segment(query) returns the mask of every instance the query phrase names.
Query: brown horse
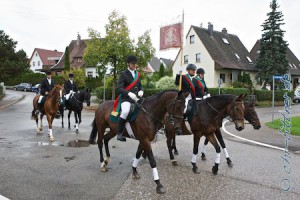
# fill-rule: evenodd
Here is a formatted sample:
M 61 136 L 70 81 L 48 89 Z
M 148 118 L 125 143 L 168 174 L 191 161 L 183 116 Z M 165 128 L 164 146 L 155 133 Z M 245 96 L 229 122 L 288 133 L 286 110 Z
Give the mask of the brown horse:
M 260 129 L 261 126 L 260 121 L 254 108 L 254 106 L 253 102 L 244 102 L 245 109 L 244 112 L 244 119 L 245 119 L 252 125 L 254 129 Z M 232 162 L 227 151 L 225 143 L 222 136 L 220 128 L 217 128 L 215 132 L 216 137 L 224 151 L 225 157 L 229 166 L 232 167 Z M 173 138 L 172 137 L 172 141 L 171 152 L 169 149 L 170 155 L 170 159 L 172 160 L 174 159 L 174 155 L 173 156 L 172 150 L 174 150 L 174 154 L 176 155 L 178 155 L 178 151 L 176 147 L 175 134 Z M 205 152 L 206 146 L 208 143 L 209 142 L 207 138 L 206 138 L 204 142 L 204 144 L 201 149 L 201 158 L 202 160 L 206 160 Z M 175 165 L 178 163 L 174 161 L 172 164 Z M 170 139 L 168 142 L 171 143 Z M 170 145 L 171 144 L 167 145 L 170 146 Z
M 143 149 L 144 149 L 145 153 L 149 160 L 153 173 L 154 179 L 157 185 L 156 189 L 158 193 L 166 193 L 159 179 L 156 167 L 156 162 L 152 151 L 151 144 L 158 130 L 162 127 L 164 114 L 168 112 L 170 115 L 169 121 L 170 125 L 175 130 L 181 129 L 183 120 L 183 112 L 185 105 L 185 98 L 188 94 L 183 94 L 174 90 L 167 90 L 151 96 L 144 99 L 144 101 L 140 106 L 140 110 L 135 120 L 129 124 L 126 123 L 127 131 L 124 131 L 124 136 L 134 138 L 139 141 L 138 149 L 132 166 L 133 170 L 133 178 L 138 179 L 139 177 L 137 170 L 137 165 Z M 117 127 L 117 123 L 110 121 L 110 115 L 112 111 L 114 101 L 106 101 L 100 105 L 95 112 L 95 118 L 93 122 L 93 126 L 90 137 L 90 143 L 94 143 L 98 132 L 98 139 L 97 141 L 100 154 L 101 170 L 103 172 L 107 171 L 107 166 L 110 156 L 108 144 L 109 140 L 116 135 Z M 103 144 L 103 139 L 105 145 L 106 157 L 104 160 L 102 150 Z M 111 131 L 104 135 L 105 129 L 109 127 Z
M 38 108 L 38 107 L 37 103 L 40 96 L 39 94 L 35 96 L 33 100 L 33 104 L 32 119 L 36 120 L 37 130 L 37 134 L 41 134 L 39 133 L 43 130 L 43 126 L 42 119 L 44 115 L 46 115 L 49 127 L 48 134 L 50 141 L 54 141 L 54 138 L 52 132 L 52 123 L 57 113 L 62 96 L 62 91 L 63 87 L 60 85 L 55 85 L 53 88 L 46 97 L 43 105 L 41 109 L 40 110 L 40 127 L 39 129 L 38 122 L 38 114 L 34 114 Z
M 220 162 L 220 147 L 217 142 L 214 132 L 220 127 L 224 118 L 230 117 L 235 124 L 235 128 L 240 132 L 244 127 L 244 109 L 243 100 L 245 96 L 241 94 L 238 98 L 234 95 L 217 95 L 195 103 L 195 113 L 190 123 L 186 123 L 183 127 L 183 134 L 186 135 L 194 134 L 194 142 L 192 162 L 193 168 L 192 168 L 194 173 L 199 173 L 198 168 L 196 164 L 196 157 L 198 153 L 198 148 L 200 139 L 203 135 L 212 143 L 216 150 L 217 155 L 216 156 L 215 164 L 212 169 L 213 174 L 217 174 L 218 170 L 218 166 Z M 169 150 L 170 158 L 173 164 L 173 165 L 177 165 L 177 161 L 174 158 L 172 151 L 171 141 L 175 136 L 175 132 L 172 126 L 168 123 L 166 123 L 166 129 L 167 145 Z M 186 127 L 190 126 L 190 132 Z

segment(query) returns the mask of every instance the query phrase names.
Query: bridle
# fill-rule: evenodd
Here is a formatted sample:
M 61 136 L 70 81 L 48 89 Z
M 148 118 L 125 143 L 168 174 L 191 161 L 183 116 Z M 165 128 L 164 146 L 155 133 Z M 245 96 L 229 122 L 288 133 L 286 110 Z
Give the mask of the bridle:
M 245 119 L 250 123 L 245 123 L 248 124 L 255 125 L 255 122 L 259 121 L 259 118 L 257 117 L 252 117 L 252 114 L 250 114 L 255 112 L 253 108 L 252 108 L 250 109 L 249 110 L 249 115 L 250 115 L 248 119 L 248 117 L 246 118 L 245 116 Z
M 76 93 L 72 96 L 74 96 L 74 98 L 78 103 L 83 104 L 85 102 L 87 102 L 88 104 L 89 100 L 86 100 L 87 99 L 83 98 L 85 100 L 82 101 L 81 102 L 78 98 L 77 100 L 76 94 Z M 85 93 L 83 93 L 82 94 L 85 98 Z M 79 91 L 79 94 L 81 94 L 81 91 Z

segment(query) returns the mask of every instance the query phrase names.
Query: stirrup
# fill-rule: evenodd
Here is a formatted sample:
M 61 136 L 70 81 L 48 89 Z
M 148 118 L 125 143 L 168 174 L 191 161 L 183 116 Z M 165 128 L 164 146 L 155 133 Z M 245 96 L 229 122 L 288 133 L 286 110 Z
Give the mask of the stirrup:
M 117 140 L 124 142 L 126 142 L 126 137 L 121 134 L 118 134 L 117 136 Z
M 41 112 L 38 110 L 37 110 L 35 111 L 35 115 L 37 115 Z

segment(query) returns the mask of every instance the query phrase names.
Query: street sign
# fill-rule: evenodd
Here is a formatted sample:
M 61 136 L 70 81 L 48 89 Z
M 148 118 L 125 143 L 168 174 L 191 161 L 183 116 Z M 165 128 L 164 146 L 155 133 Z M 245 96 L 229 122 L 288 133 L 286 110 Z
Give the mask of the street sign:
M 284 78 L 283 77 L 283 75 L 275 75 L 273 76 L 275 80 L 280 79 Z
M 223 81 L 220 77 L 218 80 L 218 86 L 219 88 L 222 83 Z

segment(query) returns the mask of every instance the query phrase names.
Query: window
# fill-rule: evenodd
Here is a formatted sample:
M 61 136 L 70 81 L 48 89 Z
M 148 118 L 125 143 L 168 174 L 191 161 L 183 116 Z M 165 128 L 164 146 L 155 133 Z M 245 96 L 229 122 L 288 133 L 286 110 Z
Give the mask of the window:
M 38 61 L 38 65 L 36 66 L 40 66 L 40 61 Z
M 35 66 L 35 62 L 33 62 L 33 66 Z
M 292 64 L 290 62 L 289 64 L 290 68 L 293 68 Z
M 92 78 L 93 76 L 93 72 L 92 71 L 88 71 L 87 74 L 88 78 Z
M 225 38 L 222 38 L 222 39 L 224 43 L 229 45 L 229 41 Z
M 195 42 L 195 37 L 196 36 L 192 35 L 190 37 L 190 44 L 194 44 Z
M 240 58 L 238 54 L 236 53 L 234 53 L 234 54 L 238 60 L 239 62 L 240 60 Z
M 184 58 L 184 64 L 187 64 L 188 62 L 188 55 L 185 55 Z
M 200 58 L 200 55 L 202 54 L 198 53 L 196 55 L 196 63 L 200 63 L 201 59 Z
M 297 68 L 295 64 L 294 63 L 293 65 L 296 70 Z
M 79 63 L 82 62 L 82 58 L 77 58 L 77 62 Z
M 260 54 L 260 50 L 257 50 L 257 54 Z
M 249 63 L 253 63 L 250 57 L 246 56 L 247 59 Z
M 220 74 L 220 78 L 222 79 L 223 83 L 225 83 L 225 74 Z
M 36 54 L 36 58 L 38 54 L 36 52 L 35 56 Z

